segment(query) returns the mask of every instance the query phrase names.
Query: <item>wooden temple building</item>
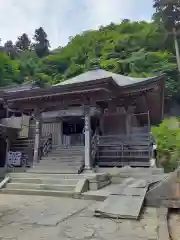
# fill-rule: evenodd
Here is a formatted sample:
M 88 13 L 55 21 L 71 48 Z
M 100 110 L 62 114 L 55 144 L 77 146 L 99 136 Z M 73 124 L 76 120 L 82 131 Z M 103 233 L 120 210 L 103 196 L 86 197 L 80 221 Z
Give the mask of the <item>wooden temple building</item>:
M 50 161 L 52 152 L 58 149 L 59 159 L 61 154 L 64 150 L 72 152 L 76 149 L 81 149 L 82 156 L 81 169 L 91 169 L 95 166 L 104 167 L 109 167 L 129 165 L 135 167 L 149 167 L 152 156 L 152 146 L 150 130 L 152 124 L 157 124 L 163 119 L 164 101 L 164 75 L 148 78 L 134 78 L 113 73 L 99 69 L 95 69 L 50 87 L 41 88 L 31 84 L 24 84 L 20 86 L 9 89 L 5 89 L 1 91 L 1 97 L 5 103 L 6 109 L 6 118 L 15 122 L 19 118 L 27 120 L 21 123 L 21 128 L 17 132 L 16 137 L 10 139 L 9 150 L 14 151 L 22 151 L 22 165 L 31 167 L 40 165 L 45 161 Z M 2 120 L 5 121 L 5 115 Z

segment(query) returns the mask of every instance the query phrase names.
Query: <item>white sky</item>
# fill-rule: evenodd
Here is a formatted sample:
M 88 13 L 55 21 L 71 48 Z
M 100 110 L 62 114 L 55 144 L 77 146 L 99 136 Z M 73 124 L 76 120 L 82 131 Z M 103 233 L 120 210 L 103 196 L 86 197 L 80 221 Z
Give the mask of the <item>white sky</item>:
M 3 43 L 4 42 L 11 39 L 14 43 L 18 36 L 25 32 L 32 38 L 35 29 L 43 26 L 48 35 L 52 48 L 54 48 L 60 45 L 65 45 L 68 41 L 69 36 L 72 36 L 85 30 L 97 28 L 102 25 L 106 25 L 112 22 L 118 23 L 123 19 L 128 18 L 134 20 L 150 20 L 152 13 L 152 0 L 30 0 L 32 1 L 24 0 L 0 0 L 0 37 Z

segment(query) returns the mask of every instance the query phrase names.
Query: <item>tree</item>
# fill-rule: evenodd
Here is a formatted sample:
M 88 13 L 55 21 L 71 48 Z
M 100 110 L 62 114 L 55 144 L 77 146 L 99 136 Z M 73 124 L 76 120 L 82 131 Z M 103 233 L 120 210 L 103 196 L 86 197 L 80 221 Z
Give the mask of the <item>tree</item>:
M 30 50 L 31 42 L 31 41 L 26 33 L 24 33 L 20 36 L 19 36 L 17 41 L 15 45 L 16 45 L 17 48 L 23 51 L 27 51 Z
M 49 54 L 49 50 L 50 44 L 48 38 L 47 40 L 47 35 L 43 28 L 41 26 L 40 28 L 35 30 L 34 40 L 35 40 L 34 48 L 36 52 L 37 56 L 41 58 L 47 56 Z
M 18 55 L 17 49 L 16 48 L 11 40 L 7 40 L 9 41 L 5 42 L 4 47 L 4 49 L 8 56 L 12 58 L 10 59 L 15 59 Z
M 154 0 L 154 5 L 153 5 L 156 10 L 156 12 L 154 15 L 155 20 L 163 24 L 168 33 L 173 35 L 175 48 L 177 62 L 179 73 L 180 71 L 180 51 L 178 43 L 178 32 L 180 28 L 180 0 Z
M 172 118 L 166 119 L 158 126 L 156 126 L 152 127 L 152 132 L 157 144 L 158 150 L 158 165 L 162 167 L 164 167 L 165 172 L 171 172 L 175 170 L 178 166 L 179 165 L 180 151 L 180 127 L 179 129 L 180 124 L 180 120 L 179 118 L 171 117 Z

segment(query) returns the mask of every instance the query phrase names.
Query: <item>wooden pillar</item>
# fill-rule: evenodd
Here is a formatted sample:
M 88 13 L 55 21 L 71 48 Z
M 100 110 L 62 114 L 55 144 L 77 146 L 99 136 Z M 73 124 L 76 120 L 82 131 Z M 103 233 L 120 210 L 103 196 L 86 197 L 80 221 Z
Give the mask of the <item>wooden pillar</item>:
M 6 142 L 6 157 L 5 164 L 4 168 L 7 169 L 8 167 L 9 154 L 10 144 L 9 139 L 7 136 L 5 140 Z
M 126 113 L 126 134 L 129 139 L 130 131 L 130 121 L 131 115 L 130 117 L 129 113 Z
M 41 110 L 37 109 L 35 111 L 35 122 L 36 120 L 35 128 L 35 132 L 34 147 L 33 163 L 33 167 L 34 166 L 39 162 L 39 158 L 40 142 L 41 126 L 41 120 L 40 111 Z
M 85 106 L 84 110 L 85 116 L 85 124 L 84 128 L 85 142 L 85 170 L 91 170 L 92 166 L 91 165 L 91 121 L 90 110 L 90 106 Z

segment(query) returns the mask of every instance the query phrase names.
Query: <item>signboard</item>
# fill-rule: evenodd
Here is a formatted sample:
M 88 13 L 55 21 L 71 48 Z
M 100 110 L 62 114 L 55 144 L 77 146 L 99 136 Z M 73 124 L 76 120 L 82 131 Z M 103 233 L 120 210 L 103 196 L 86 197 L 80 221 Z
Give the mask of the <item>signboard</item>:
M 51 111 L 42 113 L 42 117 L 43 119 L 52 118 L 64 117 L 73 116 L 84 116 L 84 108 L 82 107 L 74 107 L 72 108 L 65 109 L 63 110 Z M 97 112 L 99 112 L 99 109 L 96 109 L 96 107 L 91 107 L 90 110 L 90 114 L 93 115 Z
M 8 154 L 8 165 L 19 166 L 21 166 L 21 161 L 22 153 L 21 152 L 17 152 L 9 151 Z

